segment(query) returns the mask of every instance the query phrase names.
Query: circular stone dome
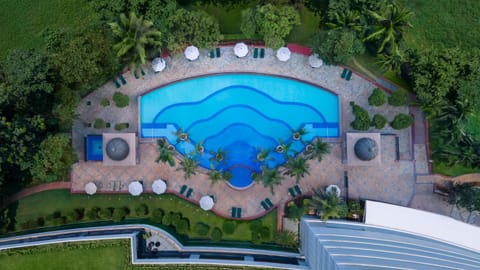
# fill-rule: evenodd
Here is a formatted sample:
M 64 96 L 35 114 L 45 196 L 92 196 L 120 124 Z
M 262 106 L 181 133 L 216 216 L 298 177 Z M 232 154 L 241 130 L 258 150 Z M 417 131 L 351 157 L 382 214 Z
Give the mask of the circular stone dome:
M 361 138 L 355 143 L 354 147 L 354 151 L 357 158 L 363 161 L 369 161 L 373 159 L 377 156 L 378 152 L 378 148 L 377 144 L 373 139 L 367 138 Z
M 129 153 L 129 146 L 127 142 L 124 139 L 120 138 L 113 138 L 107 143 L 106 148 L 106 153 L 111 160 L 118 161 L 124 160 L 128 155 Z

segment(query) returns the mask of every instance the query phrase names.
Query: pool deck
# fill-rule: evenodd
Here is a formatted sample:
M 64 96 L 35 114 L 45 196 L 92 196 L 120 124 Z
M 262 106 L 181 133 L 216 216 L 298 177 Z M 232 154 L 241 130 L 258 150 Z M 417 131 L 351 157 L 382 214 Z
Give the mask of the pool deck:
M 280 216 L 283 212 L 283 204 L 292 199 L 287 190 L 296 184 L 294 179 L 286 178 L 273 194 L 261 184 L 255 184 L 246 190 L 241 191 L 233 189 L 226 183 L 211 184 L 206 174 L 199 172 L 189 180 L 185 180 L 182 172 L 163 164 L 154 162 L 158 155 L 155 143 L 143 142 L 138 145 L 138 162 L 137 166 L 119 167 L 104 166 L 101 162 L 84 162 L 84 135 L 108 132 L 116 132 L 113 127 L 117 123 L 129 122 L 130 127 L 120 132 L 134 132 L 138 134 L 138 114 L 137 97 L 163 85 L 189 77 L 228 72 L 247 72 L 285 76 L 318 85 L 339 95 L 340 99 L 342 133 L 353 131 L 349 124 L 354 120 L 349 102 L 352 101 L 367 109 L 372 117 L 376 113 L 382 113 L 390 122 L 397 113 L 409 113 L 409 107 L 394 107 L 387 105 L 375 108 L 368 105 L 368 98 L 375 86 L 354 73 L 350 81 L 340 78 L 343 67 L 325 65 L 317 69 L 311 68 L 308 64 L 308 56 L 293 53 L 289 62 L 279 62 L 271 49 L 267 49 L 264 59 L 254 59 L 252 55 L 253 47 L 250 45 L 250 53 L 244 59 L 234 56 L 232 47 L 222 47 L 222 57 L 213 59 L 209 58 L 206 50 L 201 50 L 200 58 L 192 62 L 187 61 L 181 54 L 166 59 L 167 67 L 163 72 L 155 74 L 149 69 L 145 68 L 147 74 L 142 78 L 137 79 L 129 72 L 124 74 L 127 84 L 117 89 L 113 83 L 109 82 L 83 99 L 78 109 L 79 118 L 74 124 L 72 133 L 73 145 L 78 154 L 80 161 L 73 166 L 71 177 L 71 191 L 75 193 L 84 193 L 85 184 L 92 181 L 98 184 L 100 193 L 127 193 L 128 182 L 141 179 L 147 192 L 151 192 L 151 183 L 158 178 L 167 180 L 167 193 L 179 193 L 181 185 L 186 185 L 194 189 L 190 201 L 197 203 L 203 195 L 214 195 L 216 200 L 213 212 L 229 218 L 232 207 L 241 207 L 243 218 L 254 218 L 266 214 L 260 203 L 267 197 L 279 208 Z M 331 152 L 322 162 L 310 161 L 310 174 L 298 183 L 304 194 L 311 192 L 313 188 L 320 188 L 334 183 L 346 192 L 344 174 L 348 174 L 348 194 L 350 198 L 369 199 L 401 205 L 409 205 L 415 195 L 416 177 L 417 173 L 428 174 L 425 143 L 414 143 L 411 128 L 398 131 L 387 127 L 381 131 L 381 135 L 382 157 L 382 165 L 373 167 L 351 167 L 344 163 L 343 138 L 325 140 L 331 143 Z M 116 108 L 111 99 L 114 91 L 119 91 L 130 96 L 130 105 L 125 108 Z M 98 130 L 87 126 L 88 123 L 93 123 L 96 118 L 101 118 L 110 123 L 112 127 Z M 400 160 L 396 160 L 395 135 L 399 138 Z M 111 105 L 107 107 L 100 106 L 101 98 L 109 98 Z M 370 128 L 369 132 L 379 132 Z M 88 100 L 92 105 L 87 105 Z

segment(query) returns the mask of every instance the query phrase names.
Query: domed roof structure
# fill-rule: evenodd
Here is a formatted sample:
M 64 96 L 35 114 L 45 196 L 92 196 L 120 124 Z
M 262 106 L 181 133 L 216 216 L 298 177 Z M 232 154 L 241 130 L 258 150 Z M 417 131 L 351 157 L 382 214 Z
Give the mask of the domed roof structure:
M 372 160 L 377 156 L 378 152 L 378 146 L 377 144 L 373 139 L 364 137 L 360 139 L 355 143 L 354 148 L 354 152 L 357 158 L 363 161 L 368 161 Z
M 106 146 L 106 153 L 111 160 L 118 161 L 124 160 L 129 154 L 130 151 L 128 143 L 123 139 L 121 138 L 114 138 L 109 141 L 108 142 Z

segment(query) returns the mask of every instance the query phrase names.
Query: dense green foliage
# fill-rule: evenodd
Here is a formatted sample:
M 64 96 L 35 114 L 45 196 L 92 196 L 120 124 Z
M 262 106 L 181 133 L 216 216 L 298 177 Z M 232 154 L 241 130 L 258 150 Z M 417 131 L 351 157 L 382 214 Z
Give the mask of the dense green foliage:
M 365 109 L 358 105 L 353 102 L 349 103 L 352 107 L 352 111 L 355 117 L 354 121 L 352 122 L 351 123 L 351 127 L 355 129 L 356 130 L 360 130 L 364 131 L 369 129 L 371 121 L 368 113 Z
M 316 53 L 323 59 L 326 64 L 347 64 L 355 56 L 364 53 L 365 47 L 361 41 L 353 32 L 340 29 L 332 29 L 334 30 L 322 31 L 313 36 L 311 42 L 312 51 Z
M 385 116 L 379 114 L 375 114 L 372 119 L 372 121 L 371 125 L 375 127 L 376 129 L 380 129 L 384 128 L 386 124 L 388 121 Z
M 284 165 L 285 169 L 284 174 L 285 175 L 295 178 L 295 179 L 297 183 L 306 175 L 310 175 L 309 171 L 310 167 L 306 159 L 300 156 L 296 156 L 298 157 L 289 158 L 285 164 Z
M 395 91 L 388 97 L 388 101 L 389 105 L 396 106 L 403 106 L 407 105 L 407 102 L 408 94 L 404 89 L 400 88 Z
M 332 219 L 339 218 L 343 218 L 347 216 L 348 210 L 345 203 L 341 197 L 337 196 L 337 194 L 334 190 L 327 192 L 322 189 L 314 189 L 314 193 L 311 200 L 309 201 L 309 205 L 317 210 L 317 215 L 319 215 L 322 220 Z
M 126 107 L 130 104 L 130 100 L 129 96 L 120 92 L 115 92 L 112 98 L 112 99 L 117 107 L 120 108 Z
M 397 115 L 396 115 L 393 120 L 390 124 L 393 129 L 397 129 L 398 130 L 406 128 L 410 126 L 413 122 L 413 117 L 409 115 L 401 113 Z
M 469 184 L 462 184 L 460 185 L 455 185 L 449 195 L 449 202 L 459 207 L 462 207 L 466 209 L 470 212 L 476 211 L 480 211 L 480 188 L 473 186 Z
M 377 88 L 375 88 L 370 96 L 369 95 L 368 101 L 370 105 L 375 106 L 381 106 L 385 104 L 387 100 L 385 93 L 381 89 Z
M 264 187 L 269 187 L 272 194 L 274 193 L 274 187 L 281 184 L 283 179 L 283 175 L 279 172 L 278 168 L 274 168 L 272 169 L 265 166 L 263 167 L 262 167 L 260 172 L 256 173 L 253 174 L 253 179 L 255 182 L 259 182 L 263 183 Z

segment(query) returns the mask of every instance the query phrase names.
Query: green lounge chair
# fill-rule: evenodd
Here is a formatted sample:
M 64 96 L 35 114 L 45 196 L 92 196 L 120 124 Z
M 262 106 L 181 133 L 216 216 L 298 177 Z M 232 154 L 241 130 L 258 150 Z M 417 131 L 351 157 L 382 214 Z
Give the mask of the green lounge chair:
M 236 212 L 237 208 L 236 207 L 232 207 L 231 217 L 234 218 L 236 217 Z
M 237 208 L 237 213 L 236 217 L 239 218 L 241 218 L 242 209 L 241 208 Z
M 344 79 L 348 71 L 346 68 L 344 68 L 341 74 L 341 78 Z
M 289 193 L 291 197 L 295 197 L 295 192 L 291 186 L 288 190 Z
M 297 185 L 295 185 L 294 188 L 298 195 L 301 195 L 302 193 L 302 192 L 299 186 Z
M 270 207 L 269 208 L 273 207 L 273 205 L 270 199 L 268 198 L 265 199 L 266 204 Z
M 124 75 L 120 75 L 119 78 L 121 82 L 123 85 L 127 84 L 127 83 L 124 77 L 122 76 Z
M 264 58 L 265 56 L 265 50 L 266 49 L 262 48 L 260 50 L 260 58 Z
M 269 208 L 266 202 L 265 201 L 261 201 L 261 206 L 267 211 Z
M 217 47 L 216 50 L 216 57 L 219 58 L 221 57 L 221 52 L 220 48 Z
M 116 88 L 120 88 L 121 87 L 120 83 L 115 79 L 117 78 L 113 78 L 112 80 L 116 87 Z
M 136 70 L 134 73 L 133 71 L 133 74 L 135 78 L 135 79 L 139 79 L 139 75 L 138 77 Z
M 180 194 L 182 194 L 186 191 L 187 187 L 186 185 L 182 185 L 181 189 L 180 190 Z
M 209 56 L 211 59 L 215 58 L 215 54 L 213 48 L 211 51 L 210 49 Z
M 186 196 L 188 199 L 191 195 L 193 191 L 192 188 L 189 188 L 186 194 Z
M 142 68 L 140 69 L 141 71 L 142 76 L 145 76 L 147 74 L 145 72 Z
M 350 80 L 352 75 L 352 71 L 350 69 L 346 75 L 345 79 L 348 81 Z
M 259 49 L 258 48 L 254 48 L 253 57 L 253 58 L 257 59 L 255 58 L 258 58 L 258 51 Z

